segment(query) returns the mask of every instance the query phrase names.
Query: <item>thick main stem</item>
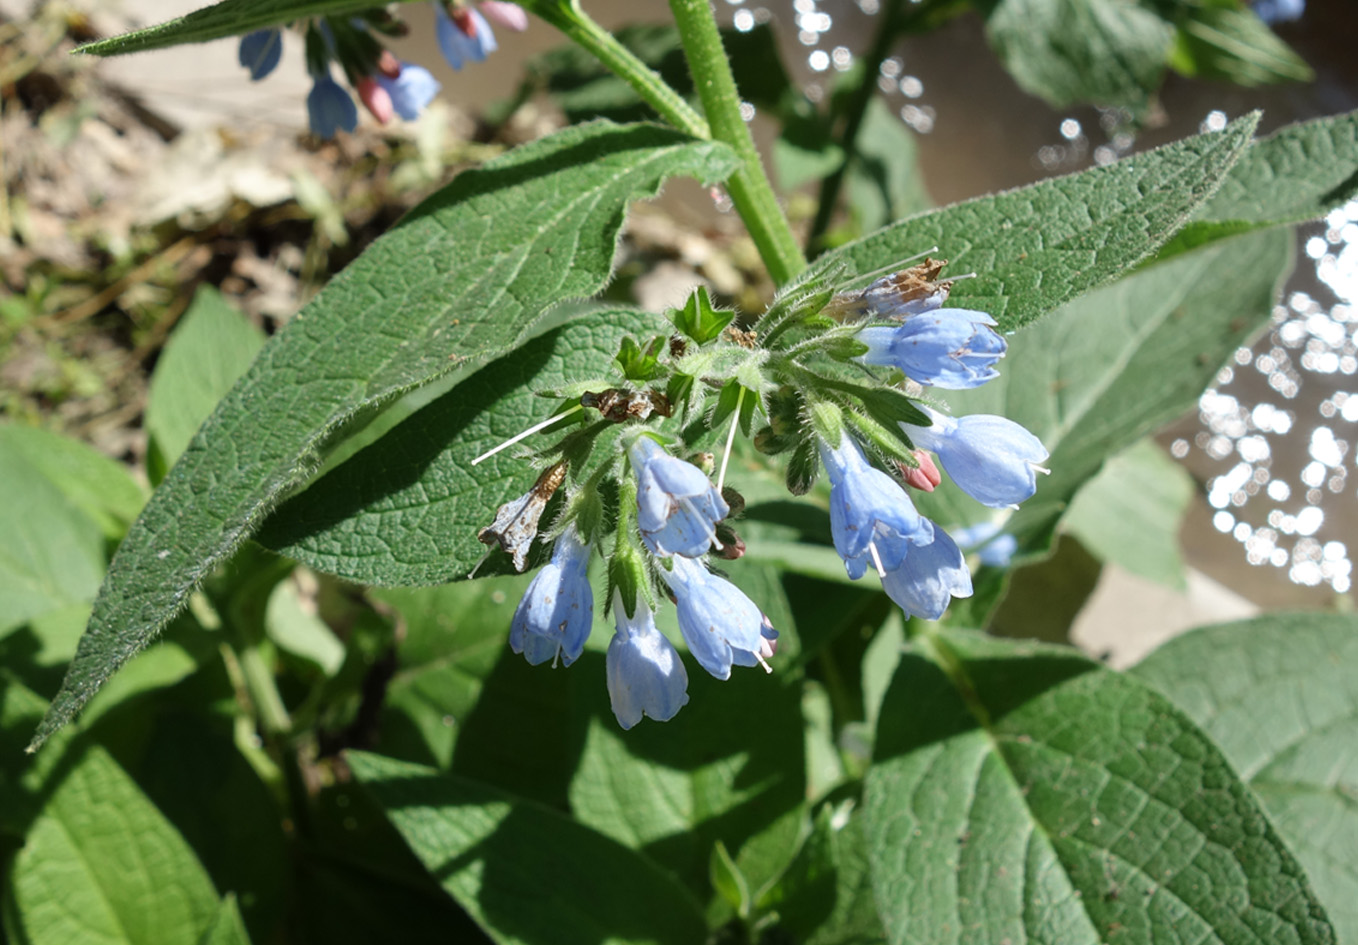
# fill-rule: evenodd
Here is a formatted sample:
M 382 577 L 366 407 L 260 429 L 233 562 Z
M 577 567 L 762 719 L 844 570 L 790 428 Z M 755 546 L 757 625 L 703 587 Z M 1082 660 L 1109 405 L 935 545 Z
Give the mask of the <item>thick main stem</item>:
M 545 0 L 524 5 L 593 55 L 605 66 L 629 84 L 640 97 L 660 114 L 663 119 L 679 130 L 699 138 L 711 138 L 708 123 L 676 92 L 657 74 L 580 9 L 576 3 Z
M 782 285 L 805 268 L 806 262 L 775 196 L 749 129 L 740 111 L 741 103 L 709 0 L 669 0 L 699 97 L 711 129 L 712 137 L 733 147 L 743 164 L 726 183 L 728 191 L 775 283 Z

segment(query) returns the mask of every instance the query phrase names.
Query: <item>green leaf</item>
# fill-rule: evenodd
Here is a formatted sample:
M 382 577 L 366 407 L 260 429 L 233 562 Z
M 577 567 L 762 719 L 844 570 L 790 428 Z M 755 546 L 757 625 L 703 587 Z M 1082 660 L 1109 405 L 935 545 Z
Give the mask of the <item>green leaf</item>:
M 1200 628 L 1165 644 L 1132 670 L 1133 675 L 1164 693 L 1216 740 L 1226 757 L 1254 789 L 1281 834 L 1298 857 L 1332 919 L 1340 942 L 1358 941 L 1358 619 L 1354 615 L 1272 614 L 1247 621 Z
M 1187 18 L 1181 23 L 1171 64 L 1185 75 L 1231 82 L 1247 87 L 1286 81 L 1311 81 L 1316 77 L 1306 62 L 1274 33 L 1249 6 L 1186 5 Z
M 200 945 L 250 945 L 250 939 L 247 932 L 234 894 L 228 894 L 222 901 L 210 927 L 200 941 Z
M 5 535 L 0 547 L 0 635 L 36 617 L 93 600 L 104 573 L 104 533 L 92 517 L 48 477 L 45 467 L 32 463 L 28 450 L 8 449 L 14 428 L 0 427 L 0 479 L 10 499 L 0 505 L 0 534 Z
M 340 670 L 345 658 L 345 647 L 325 621 L 316 612 L 315 605 L 305 606 L 296 583 L 285 579 L 278 584 L 270 595 L 265 614 L 265 630 L 269 639 L 280 649 L 319 671 L 323 676 L 332 677 Z
M 1012 340 L 1001 377 L 974 391 L 950 392 L 948 403 L 957 414 L 990 413 L 1008 417 L 1033 431 L 1050 451 L 1049 476 L 1039 476 L 1038 490 L 1005 525 L 1026 546 L 1042 545 L 1077 490 L 1098 472 L 1105 460 L 1191 407 L 1231 353 L 1267 322 L 1281 282 L 1291 266 L 1292 238 L 1287 232 L 1272 230 L 1224 241 L 1156 265 L 1068 305 Z M 951 487 L 918 498 L 921 509 L 942 522 L 971 521 L 984 510 Z
M 931 207 L 933 203 L 926 192 L 917 165 L 917 152 L 914 135 L 898 115 L 888 109 L 881 98 L 874 96 L 867 109 L 856 142 L 854 158 L 848 168 L 845 181 L 848 203 L 861 232 L 870 233 L 897 220 Z
M 1195 489 L 1191 475 L 1150 440 L 1143 440 L 1108 461 L 1102 470 L 1079 490 L 1064 520 L 1064 527 L 1102 561 L 1116 563 L 1132 573 L 1175 588 L 1185 588 L 1184 566 L 1178 540 L 1180 526 Z
M 499 505 L 527 492 L 546 461 L 524 460 L 524 454 L 508 449 L 473 467 L 470 460 L 550 415 L 555 405 L 533 393 L 596 374 L 601 364 L 608 364 L 626 335 L 647 336 L 662 325 L 659 315 L 603 309 L 540 336 L 489 365 L 411 415 L 378 440 L 320 478 L 274 513 L 257 537 L 262 544 L 318 570 L 363 583 L 383 585 L 421 585 L 465 579 L 488 550 L 477 538 L 478 529 L 490 523 Z M 557 442 L 557 437 L 545 435 L 524 443 L 525 450 Z
M 1074 945 L 1114 942 L 1334 943 L 1334 933 L 1299 866 L 1227 761 L 1204 733 L 1154 690 L 1065 648 L 1014 644 L 958 632 L 909 646 L 878 719 L 875 759 L 864 788 L 865 825 L 879 908 L 892 943 L 1043 941 Z
M 847 262 L 859 274 L 879 270 L 937 244 L 952 274 L 975 270 L 979 277 L 958 284 L 952 295 L 955 302 L 991 313 L 1006 333 L 1029 324 L 1075 296 L 1108 282 L 1159 248 L 1214 191 L 1249 141 L 1258 115 L 1235 121 L 1222 132 L 1191 138 L 1107 166 L 920 214 L 824 255 L 799 281 L 813 279 Z
M 797 942 L 807 945 L 867 945 L 886 941 L 874 898 L 861 810 L 833 812 L 828 805 L 823 807 L 814 821 L 813 830 L 787 872 L 760 905 L 777 912 L 780 927 L 790 933 Z
M 497 942 L 597 945 L 601 942 L 691 943 L 705 940 L 707 929 L 697 906 L 672 879 L 650 860 L 578 824 L 558 812 L 506 795 L 488 786 L 376 755 L 351 752 L 347 759 L 356 778 L 375 797 L 414 852 L 447 891 Z
M 1160 15 L 1154 4 L 1143 0 L 983 0 L 980 5 L 986 20 L 986 35 L 993 49 L 1020 87 L 1058 109 L 1079 103 L 1126 107 L 1139 114 L 1146 109 L 1152 92 L 1158 86 L 1174 36 L 1174 26 Z
M 194 300 L 166 344 L 151 379 L 144 423 L 150 437 L 148 465 L 153 471 L 152 480 L 159 482 L 187 447 L 197 429 L 248 368 L 264 343 L 264 335 L 210 286 L 202 286 L 195 295 Z
M 700 897 L 710 896 L 710 858 L 717 843 L 725 845 L 754 897 L 783 871 L 795 853 L 805 797 L 805 761 L 799 687 L 781 677 L 752 670 L 728 681 L 715 681 L 689 661 L 689 702 L 674 719 L 662 724 L 646 720 L 630 731 L 621 731 L 609 707 L 601 658 L 589 653 L 571 671 L 596 669 L 593 680 L 576 698 L 590 714 L 590 723 L 570 791 L 571 808 L 580 822 L 638 851 L 668 870 Z M 776 570 L 740 561 L 729 569 L 743 590 L 765 610 L 782 633 L 791 629 L 775 607 L 780 593 Z M 673 639 L 678 639 L 674 609 L 665 607 L 656 622 Z M 750 725 L 758 726 L 759 737 L 751 738 Z
M 699 286 L 693 292 L 682 308 L 669 310 L 668 316 L 677 330 L 700 345 L 704 344 L 718 337 L 735 316 L 735 310 L 718 310 L 714 308 L 705 287 Z
M 120 55 L 157 49 L 188 43 L 200 43 L 268 27 L 281 26 L 296 20 L 324 15 L 339 16 L 385 6 L 386 3 L 373 0 L 223 0 L 216 4 L 160 24 L 83 45 L 76 51 L 102 56 Z
M 1301 222 L 1318 218 L 1358 193 L 1358 111 L 1347 114 L 1290 125 L 1252 144 L 1222 182 L 1220 189 L 1201 207 L 1182 236 L 1205 224 L 1247 223 L 1265 225 Z
M 519 338 L 537 316 L 559 298 L 592 294 L 606 284 L 626 206 L 633 199 L 654 194 L 668 176 L 687 173 L 708 181 L 729 172 L 736 162 L 728 148 L 655 127 L 596 124 L 572 128 L 517 149 L 457 179 L 418 206 L 338 276 L 269 342 L 251 368 L 200 430 L 121 546 L 67 679 L 35 738 L 35 746 L 71 717 L 108 676 L 155 635 L 209 570 L 232 554 L 284 492 L 304 480 L 319 451 L 342 424 L 403 392 L 497 355 Z
M 13 424 L 0 425 L 0 454 L 7 453 L 22 458 L 77 507 L 97 523 L 105 537 L 121 538 L 146 501 L 143 491 L 124 466 L 79 441 L 41 429 Z
M 103 749 L 90 746 L 63 777 L 32 826 L 10 874 L 7 890 L 24 943 L 31 945 L 61 945 L 91 941 L 148 945 L 200 942 L 212 924 L 219 905 L 211 882 L 188 845 Z

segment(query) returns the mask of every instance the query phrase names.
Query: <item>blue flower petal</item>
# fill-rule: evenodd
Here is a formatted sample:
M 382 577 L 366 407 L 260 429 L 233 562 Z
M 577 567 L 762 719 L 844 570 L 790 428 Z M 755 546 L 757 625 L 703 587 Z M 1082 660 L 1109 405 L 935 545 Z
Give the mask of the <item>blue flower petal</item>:
M 982 504 L 997 508 L 1016 506 L 1036 492 L 1036 473 L 1049 454 L 1038 438 L 1019 424 L 999 416 L 979 414 L 953 418 L 928 408 L 923 408 L 933 421 L 930 427 L 900 425 L 917 447 L 935 452 L 945 471 L 962 490 Z
M 238 58 L 241 65 L 249 70 L 251 80 L 256 81 L 261 80 L 273 71 L 281 61 L 282 45 L 282 35 L 280 29 L 266 29 L 248 33 L 241 38 L 238 53 Z
M 637 724 L 644 715 L 658 721 L 669 721 L 688 701 L 686 672 L 677 652 L 667 638 L 657 630 L 652 612 L 644 600 L 637 600 L 636 614 L 628 618 L 620 598 L 615 596 L 613 608 L 616 620 L 617 630 L 609 645 L 606 657 L 606 677 L 611 706 L 620 726 L 625 730 Z
M 398 77 L 393 79 L 381 74 L 376 74 L 376 80 L 388 93 L 391 99 L 394 111 L 403 119 L 414 120 L 420 115 L 441 89 L 441 85 L 428 70 L 418 65 L 403 63 Z
M 838 448 L 821 441 L 820 454 L 831 482 L 830 509 L 832 538 L 837 551 L 845 561 L 846 571 L 852 579 L 860 579 L 870 564 L 875 568 L 879 561 L 883 570 L 889 571 L 899 566 L 913 543 L 930 540 L 933 525 L 920 516 L 903 488 L 883 472 L 872 467 L 856 443 L 846 435 Z
M 900 606 L 907 615 L 932 620 L 940 619 L 953 597 L 970 597 L 973 591 L 970 574 L 958 546 L 942 528 L 933 527 L 933 541 L 912 548 L 901 565 L 883 576 L 882 584 L 889 597 Z
M 328 75 L 315 76 L 313 87 L 308 95 L 307 104 L 310 128 L 319 138 L 332 139 L 340 129 L 350 133 L 356 128 L 358 120 L 357 108 L 351 96 Z
M 524 655 L 530 663 L 536 665 L 559 656 L 566 667 L 579 658 L 592 627 L 594 604 L 587 573 L 590 549 L 578 537 L 572 525 L 557 539 L 551 561 L 540 570 L 517 607 L 511 623 L 510 644 L 513 651 Z
M 661 575 L 674 594 L 681 632 L 689 649 L 702 667 L 717 679 L 728 679 L 736 650 L 765 657 L 772 654 L 771 642 L 763 633 L 765 623 L 763 613 L 744 593 L 727 581 L 711 573 L 700 563 L 686 557 L 675 556 L 671 570 L 661 570 Z
M 991 327 L 996 322 L 986 313 L 957 308 L 939 309 L 906 318 L 899 327 L 869 327 L 857 333 L 856 337 L 870 348 L 860 359 L 864 364 L 895 367 L 920 384 L 948 389 L 971 389 L 999 375 L 993 365 L 1006 352 L 1007 344 Z
M 707 553 L 715 536 L 715 524 L 729 514 L 729 507 L 703 472 L 691 464 L 669 454 L 653 439 L 644 435 L 637 438 L 627 452 L 637 479 L 638 525 L 643 541 L 652 553 L 662 556 L 675 554 L 696 557 Z

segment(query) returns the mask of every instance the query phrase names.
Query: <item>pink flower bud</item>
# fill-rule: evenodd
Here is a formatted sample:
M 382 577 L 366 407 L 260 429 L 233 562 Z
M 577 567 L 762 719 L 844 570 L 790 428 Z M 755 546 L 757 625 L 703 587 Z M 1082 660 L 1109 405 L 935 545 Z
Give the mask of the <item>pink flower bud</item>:
M 459 31 L 469 39 L 475 39 L 477 34 L 477 24 L 470 11 L 466 7 L 455 6 L 450 9 L 450 17 Z
M 357 91 L 359 99 L 380 124 L 385 125 L 390 121 L 394 113 L 394 107 L 389 93 L 371 76 L 364 76 L 357 84 Z
M 507 2 L 500 0 L 483 0 L 479 5 L 480 11 L 493 23 L 515 31 L 525 31 L 528 25 L 528 19 L 526 11 L 515 3 Z
M 401 63 L 391 51 L 384 49 L 379 56 L 376 66 L 378 72 L 390 79 L 398 79 L 401 73 L 402 67 Z
M 906 484 L 925 492 L 932 492 L 941 482 L 941 475 L 930 454 L 923 450 L 917 450 L 913 452 L 918 462 L 918 467 L 911 467 L 904 463 L 900 463 L 900 469 Z

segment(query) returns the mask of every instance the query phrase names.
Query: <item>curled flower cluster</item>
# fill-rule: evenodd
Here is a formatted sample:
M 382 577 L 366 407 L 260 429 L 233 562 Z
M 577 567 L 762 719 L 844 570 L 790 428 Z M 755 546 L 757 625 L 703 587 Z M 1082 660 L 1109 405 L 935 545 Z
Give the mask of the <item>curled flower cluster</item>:
M 351 132 L 357 127 L 358 113 L 353 94 L 333 78 L 331 65 L 337 63 L 358 99 L 380 124 L 387 124 L 395 115 L 410 121 L 418 117 L 441 89 L 440 83 L 422 66 L 398 60 L 373 34 L 405 35 L 406 25 L 380 9 L 354 18 L 322 17 L 305 24 L 306 64 L 314 85 L 306 98 L 310 130 L 320 138 L 333 138 L 340 130 Z M 518 32 L 527 28 L 527 15 L 519 5 L 501 0 L 483 0 L 476 8 L 449 1 L 434 3 L 437 37 L 442 54 L 452 68 L 460 71 L 465 61 L 480 62 L 498 47 L 488 21 Z M 283 34 L 277 27 L 248 33 L 240 40 L 239 61 L 255 82 L 269 75 L 281 61 Z
M 659 442 L 643 432 L 625 450 L 636 504 L 620 516 L 622 522 L 635 521 L 637 536 L 650 554 L 651 567 L 673 596 L 684 641 L 700 665 L 718 679 L 729 679 L 732 665 L 765 665 L 773 653 L 777 633 L 755 603 L 727 580 L 711 572 L 701 560 L 710 550 L 722 548 L 715 526 L 730 513 L 730 506 L 700 468 L 667 452 Z M 606 675 L 612 708 L 621 727 L 630 728 L 644 716 L 663 721 L 671 718 L 687 701 L 687 676 L 677 652 L 656 626 L 645 592 L 626 595 L 615 585 L 612 608 L 617 630 L 606 654 Z M 559 660 L 567 667 L 580 656 L 591 628 L 595 604 L 586 571 L 592 548 L 570 523 L 554 543 L 551 559 L 536 576 L 516 610 L 511 626 L 510 647 L 533 664 Z M 542 478 L 532 491 L 504 505 L 496 521 L 522 520 L 524 508 L 536 508 L 532 530 L 544 504 Z M 493 540 L 515 555 L 523 550 L 504 528 L 482 530 L 483 540 Z M 646 570 L 625 577 L 646 579 Z
M 972 594 L 971 575 L 959 544 L 943 527 L 918 513 L 907 488 L 932 491 L 947 477 L 979 502 L 994 508 L 1013 507 L 1033 494 L 1046 451 L 1034 435 L 1006 418 L 983 415 L 952 417 L 925 404 L 870 369 L 894 367 L 920 385 L 952 389 L 975 387 L 993 377 L 1006 345 L 986 313 L 944 307 L 952 282 L 937 279 L 943 263 L 930 260 L 851 292 L 832 293 L 814 284 L 777 301 L 751 331 L 730 324 L 736 313 L 715 310 L 703 291 L 670 316 L 676 335 L 624 340 L 608 375 L 542 394 L 566 397 L 573 404 L 473 460 L 473 466 L 535 434 L 553 430 L 560 439 L 534 456 L 552 458 L 528 493 L 505 502 L 479 538 L 502 549 L 519 572 L 526 568 L 540 520 L 554 521 L 552 553 L 515 610 L 510 645 L 531 663 L 573 664 L 583 652 L 595 614 L 588 564 L 596 553 L 608 562 L 608 601 L 616 629 L 604 660 L 611 705 L 621 727 L 630 729 L 644 717 L 668 721 L 688 702 L 687 673 L 674 645 L 656 628 L 655 609 L 666 597 L 674 604 L 681 636 L 696 663 L 718 680 L 730 679 L 733 666 L 769 666 L 779 636 L 759 606 L 707 563 L 741 558 L 746 546 L 730 524 L 744 509 L 739 492 L 723 488 L 732 444 L 741 428 L 765 454 L 787 453 L 788 489 L 802 495 L 823 468 L 829 481 L 830 535 L 851 580 L 875 570 L 885 591 L 910 616 L 938 620 L 953 598 Z M 964 539 L 987 562 L 1000 563 L 1013 552 L 1012 539 L 974 531 Z M 723 434 L 727 449 L 714 482 L 715 457 L 692 447 Z M 678 418 L 684 439 L 661 432 L 669 418 Z M 751 429 L 756 412 L 769 420 L 757 433 Z M 894 458 L 884 469 L 874 464 L 873 455 Z M 862 384 L 846 379 L 846 371 L 867 376 Z

